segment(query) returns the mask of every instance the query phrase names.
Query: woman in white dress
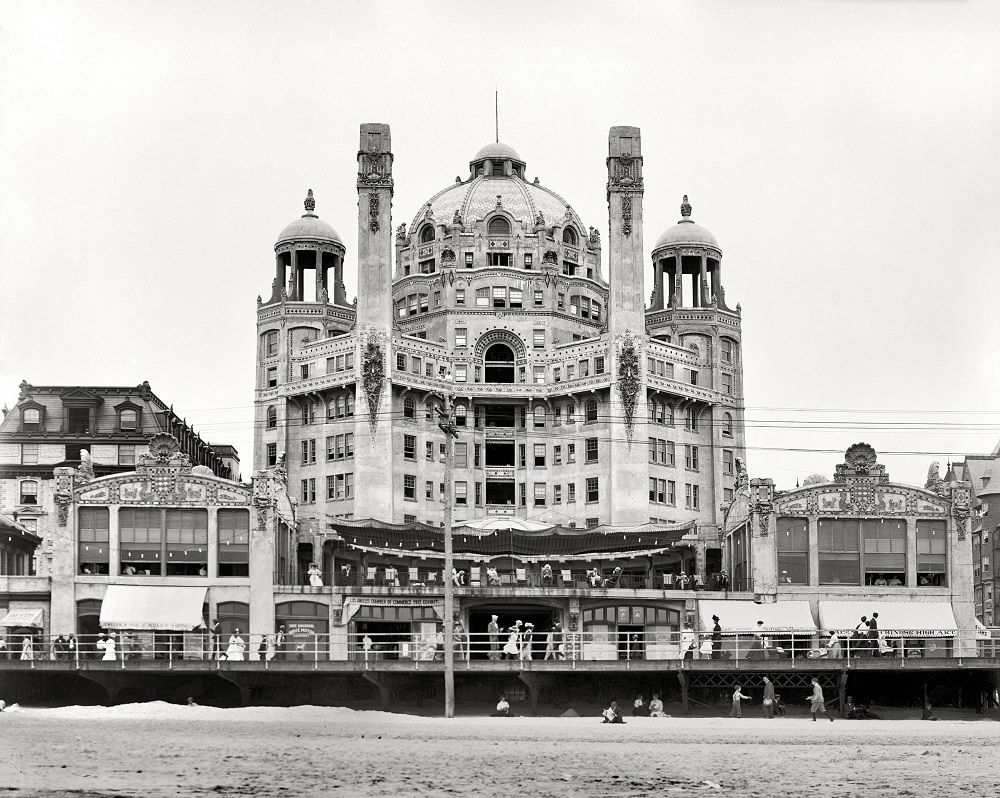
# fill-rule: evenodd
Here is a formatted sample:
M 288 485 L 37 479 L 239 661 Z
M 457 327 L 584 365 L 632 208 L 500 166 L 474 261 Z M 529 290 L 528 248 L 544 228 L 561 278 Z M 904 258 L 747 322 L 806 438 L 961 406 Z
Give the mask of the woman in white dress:
M 317 587 L 323 586 L 322 573 L 321 571 L 315 563 L 311 563 L 307 572 L 309 579 L 310 586 Z
M 22 661 L 34 659 L 34 652 L 32 639 L 28 636 L 24 636 L 22 640 L 22 645 L 20 658 Z
M 116 658 L 116 640 L 113 632 L 109 634 L 104 646 L 104 654 L 101 660 L 110 661 L 114 661 Z
M 229 639 L 229 644 L 226 653 L 226 659 L 229 661 L 244 661 L 245 642 L 240 635 L 240 631 L 238 627 Z
M 508 628 L 509 636 L 507 642 L 502 649 L 502 653 L 505 658 L 517 660 L 520 656 L 520 639 L 521 621 L 517 620 L 513 626 Z

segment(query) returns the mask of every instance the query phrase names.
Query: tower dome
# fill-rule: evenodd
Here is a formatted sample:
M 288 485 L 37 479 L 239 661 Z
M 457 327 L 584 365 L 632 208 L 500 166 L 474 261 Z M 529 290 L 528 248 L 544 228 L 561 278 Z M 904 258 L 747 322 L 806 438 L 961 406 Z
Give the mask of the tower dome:
M 343 241 L 333 226 L 322 220 L 314 213 L 315 207 L 315 202 L 312 189 L 309 189 L 304 204 L 306 213 L 286 226 L 279 235 L 276 243 L 276 247 L 288 242 L 305 240 L 331 243 L 343 247 Z
M 673 226 L 664 231 L 658 239 L 654 247 L 654 252 L 664 247 L 683 246 L 698 246 L 720 250 L 719 244 L 713 234 L 703 227 L 693 222 L 691 216 L 692 207 L 688 201 L 688 196 L 684 195 L 681 207 L 682 218 Z

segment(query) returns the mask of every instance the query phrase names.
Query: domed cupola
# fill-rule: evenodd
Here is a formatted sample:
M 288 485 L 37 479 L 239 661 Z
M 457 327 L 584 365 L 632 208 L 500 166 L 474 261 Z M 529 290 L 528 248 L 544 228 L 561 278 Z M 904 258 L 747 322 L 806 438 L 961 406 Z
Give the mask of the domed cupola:
M 343 277 L 343 267 L 345 248 L 342 239 L 332 225 L 316 216 L 313 192 L 310 188 L 304 202 L 305 214 L 282 229 L 274 248 L 276 255 L 276 275 L 269 302 L 280 301 L 283 291 L 288 301 L 325 302 L 347 305 Z
M 479 150 L 470 163 L 470 180 L 479 177 L 499 177 L 512 176 L 524 179 L 526 164 L 511 146 L 498 142 L 488 144 Z
M 688 200 L 688 195 L 684 195 L 681 206 L 681 219 L 658 238 L 652 253 L 654 268 L 654 290 L 650 308 L 656 310 L 669 306 L 688 307 L 709 307 L 714 301 L 721 308 L 726 309 L 723 288 L 721 282 L 721 249 L 715 237 L 705 228 L 697 224 L 691 219 L 692 207 Z
M 309 189 L 304 204 L 305 212 L 301 217 L 288 224 L 280 233 L 275 246 L 276 251 L 283 243 L 298 241 L 319 241 L 332 243 L 343 247 L 343 241 L 333 226 L 319 218 L 315 213 L 315 201 L 312 189 Z

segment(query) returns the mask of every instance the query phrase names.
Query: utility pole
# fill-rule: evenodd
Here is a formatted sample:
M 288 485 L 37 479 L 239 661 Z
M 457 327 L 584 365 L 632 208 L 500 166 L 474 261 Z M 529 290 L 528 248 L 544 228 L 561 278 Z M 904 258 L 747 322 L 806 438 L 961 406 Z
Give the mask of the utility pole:
M 444 564 L 443 568 L 444 598 L 444 644 L 445 708 L 445 718 L 453 718 L 455 706 L 454 684 L 454 585 L 452 577 L 453 565 L 452 526 L 454 439 L 459 436 L 453 418 L 453 398 L 450 393 L 445 396 L 445 408 L 438 407 L 437 411 L 441 419 L 438 426 L 445 434 L 445 469 L 444 482 L 445 486 L 444 501 Z

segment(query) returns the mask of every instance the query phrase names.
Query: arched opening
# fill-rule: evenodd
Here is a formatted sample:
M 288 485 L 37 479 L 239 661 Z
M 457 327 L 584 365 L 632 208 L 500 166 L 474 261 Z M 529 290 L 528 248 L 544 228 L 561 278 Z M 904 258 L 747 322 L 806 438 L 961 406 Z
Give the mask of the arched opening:
M 266 413 L 266 423 L 267 429 L 275 429 L 277 426 L 277 414 L 276 407 L 272 406 L 268 406 Z
M 497 216 L 490 220 L 488 226 L 488 234 L 491 236 L 506 236 L 510 235 L 510 225 L 507 219 L 501 216 Z
M 484 355 L 485 377 L 485 383 L 514 383 L 515 365 L 515 359 L 513 351 L 507 344 L 497 343 L 489 347 Z
M 571 227 L 566 227 L 563 232 L 563 243 L 572 246 L 578 246 L 578 239 L 576 231 Z
M 433 226 L 427 223 L 421 230 L 419 239 L 421 244 L 433 242 L 435 238 L 435 231 Z

